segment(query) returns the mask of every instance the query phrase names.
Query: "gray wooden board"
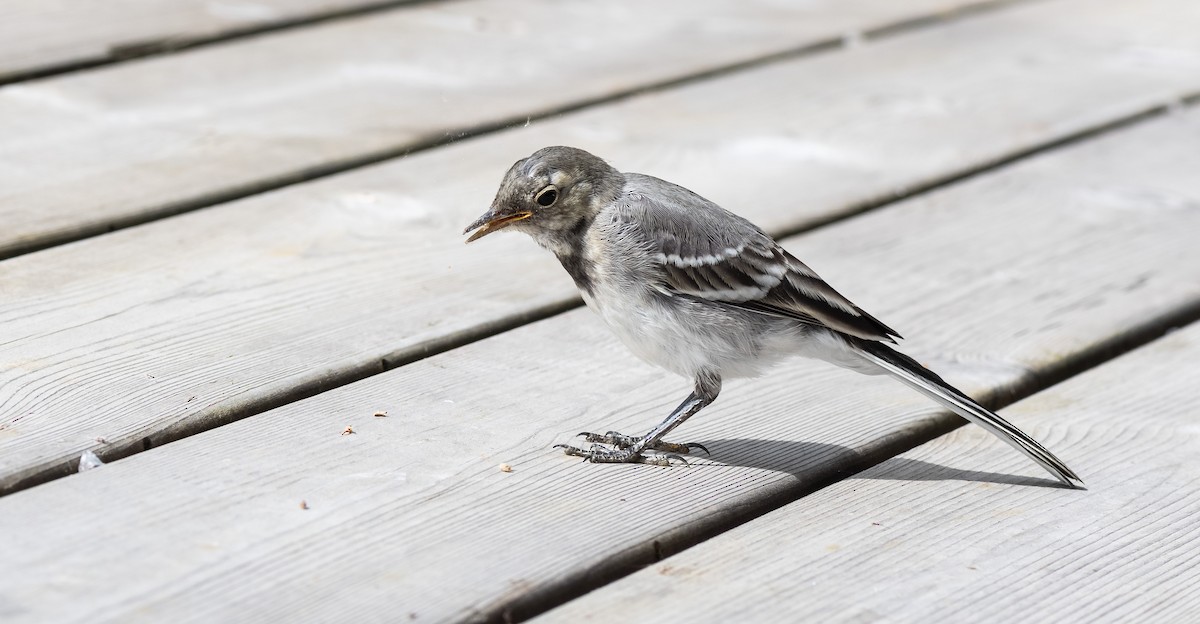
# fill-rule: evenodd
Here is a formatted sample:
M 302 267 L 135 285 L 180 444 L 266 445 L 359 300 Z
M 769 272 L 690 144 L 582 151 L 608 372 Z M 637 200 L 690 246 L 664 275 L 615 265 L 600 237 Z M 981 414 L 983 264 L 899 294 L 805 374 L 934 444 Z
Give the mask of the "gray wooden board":
M 235 33 L 382 4 L 376 0 L 257 0 L 251 1 L 171 0 L 167 2 L 151 0 L 7 0 L 0 4 L 0 82 L 14 77 L 55 68 L 124 57 L 146 48 L 169 48 Z
M 0 90 L 0 257 L 222 199 L 436 141 L 442 141 L 469 129 L 503 122 L 823 41 L 836 41 L 846 32 L 879 27 L 956 6 L 974 6 L 974 0 L 918 0 L 902 3 L 885 0 L 826 0 L 785 4 L 770 0 L 702 0 L 691 3 L 683 20 L 676 0 L 629 0 L 624 3 L 544 0 L 466 0 L 413 6 L 47 80 L 10 85 Z
M 508 163 L 545 144 L 568 143 L 591 149 L 626 169 L 645 171 L 678 181 L 780 233 L 837 216 L 862 204 L 1011 155 L 1165 101 L 1178 89 L 1154 81 L 1175 71 L 1123 65 L 1133 45 L 1105 43 L 1158 27 L 1142 25 L 1124 2 L 1104 4 L 1123 18 L 1106 31 L 1098 9 L 1075 21 L 1056 18 L 1080 10 L 1078 2 L 1049 3 L 834 55 L 767 67 L 424 153 L 368 169 L 0 263 L 0 492 L 55 471 L 65 475 L 83 450 L 122 454 L 221 423 L 307 390 L 423 353 L 431 348 L 503 327 L 575 298 L 575 289 L 553 258 L 522 237 L 504 235 L 464 248 L 460 229 L 484 209 Z M 1028 63 L 1029 58 L 1054 58 L 1054 63 Z M 1188 80 L 1200 80 L 1199 64 Z
M 640 622 L 1098 622 L 1195 622 L 1200 616 L 1200 567 L 1196 566 L 1200 499 L 1200 326 L 1192 326 L 1003 410 L 1007 418 L 1070 452 L 1072 465 L 1086 477 L 1089 491 L 1073 492 L 1037 487 L 1032 480 L 1040 477 L 1004 445 L 977 428 L 962 428 L 546 614 L 536 622 L 612 621 L 627 616 Z
M 953 421 L 916 393 L 886 379 L 863 377 L 815 362 L 794 361 L 755 381 L 729 381 L 720 400 L 676 433 L 709 446 L 714 456 L 695 458 L 692 468 L 587 465 L 549 448 L 581 430 L 642 431 L 658 421 L 687 391 L 689 383 L 636 363 L 588 310 L 575 310 L 87 472 L 0 498 L 0 611 L 11 621 L 395 621 L 452 621 L 491 614 L 638 559 L 649 560 L 656 544 L 675 545 L 783 493 L 834 477 L 858 460 Z M 906 350 L 978 396 L 996 397 L 1140 331 L 1163 326 L 1200 301 L 1200 253 L 1193 236 L 1200 224 L 1199 113 L 1192 111 L 1049 154 L 911 201 L 786 240 L 784 244 L 869 309 L 910 337 Z M 1082 431 L 1021 421 L 1087 478 L 1104 472 L 1087 458 Z M 1054 485 L 1013 452 L 955 464 L 1002 479 L 1015 470 L 1025 485 Z M 1035 486 L 1045 504 L 1068 504 L 1092 493 Z M 992 492 L 972 490 L 962 496 L 986 499 Z

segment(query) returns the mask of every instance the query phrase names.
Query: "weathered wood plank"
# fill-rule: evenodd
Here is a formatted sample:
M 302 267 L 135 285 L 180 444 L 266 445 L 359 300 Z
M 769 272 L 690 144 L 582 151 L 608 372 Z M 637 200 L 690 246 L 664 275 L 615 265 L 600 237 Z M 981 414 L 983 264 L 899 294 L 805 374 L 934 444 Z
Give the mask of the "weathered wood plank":
M 203 41 L 374 7 L 395 4 L 376 0 L 255 0 L 251 2 L 214 2 L 202 0 L 108 0 L 101 2 L 85 0 L 7 0 L 0 4 L 0 82 L 57 69 L 143 55 L 149 51 L 177 49 Z
M 571 592 L 677 546 L 878 456 L 953 420 L 901 385 L 806 362 L 792 363 L 761 379 L 728 383 L 722 399 L 679 433 L 713 449 L 690 469 L 586 465 L 548 447 L 580 430 L 614 428 L 636 432 L 658 421 L 686 391 L 687 383 L 639 365 L 586 310 L 576 310 L 80 475 L 0 498 L 0 533 L 30 538 L 0 540 L 0 600 L 12 620 L 188 620 L 455 621 L 526 608 L 561 591 Z M 913 338 L 907 350 L 965 388 L 993 397 L 1020 388 L 1130 336 L 1168 323 L 1200 303 L 1200 250 L 1192 239 L 1200 224 L 1199 113 L 1194 111 L 1034 159 L 928 196 L 784 241 L 852 297 Z M 1053 449 L 1088 478 L 1101 468 L 1077 461 L 1079 437 L 1034 427 Z M 1027 467 L 1011 450 L 1006 456 L 973 458 L 962 466 L 987 473 Z M 1094 493 L 1038 487 L 1046 503 L 1066 504 Z
M 1200 512 L 1200 443 L 1196 406 L 1200 404 L 1200 328 L 1195 325 L 1003 410 L 1008 419 L 1056 445 L 1069 447 L 1076 467 L 1086 475 L 1089 491 L 1069 493 L 1037 486 L 1041 476 L 1013 455 L 1010 448 L 976 428 L 965 427 L 546 614 L 538 622 L 610 621 L 613 613 L 636 614 L 637 621 L 888 622 L 1189 622 L 1200 613 L 1200 568 L 1195 565 Z
M 629 170 L 641 170 L 681 182 L 778 233 L 836 217 L 872 201 L 992 162 L 1155 104 L 1176 91 L 1155 77 L 1174 73 L 1120 69 L 1136 33 L 1157 29 L 1134 19 L 1139 13 L 1116 1 L 1086 13 L 1091 21 L 1059 19 L 1079 9 L 1079 2 L 1052 3 L 836 55 L 764 68 L 409 157 L 375 168 L 0 263 L 0 322 L 5 329 L 0 355 L 0 492 L 72 471 L 80 452 L 92 448 L 105 457 L 124 455 L 245 416 L 296 397 L 515 323 L 574 300 L 575 290 L 554 259 L 521 237 L 499 237 L 464 249 L 460 230 L 486 206 L 506 165 L 542 145 L 564 142 L 590 149 Z M 1108 10 L 1119 16 L 1106 31 L 1098 15 Z M 1028 58 L 1055 58 L 1056 62 L 1028 65 Z M 1186 38 L 1200 59 L 1200 38 Z M 1188 80 L 1200 81 L 1200 65 Z
M 772 0 L 702 0 L 690 3 L 684 20 L 674 0 L 640 0 L 599 4 L 583 0 L 465 0 L 415 6 L 52 79 L 0 87 L 0 258 L 350 167 L 478 130 L 774 54 L 838 40 L 846 31 L 868 30 L 945 9 L 975 5 L 978 0 L 870 0 L 779 3 Z

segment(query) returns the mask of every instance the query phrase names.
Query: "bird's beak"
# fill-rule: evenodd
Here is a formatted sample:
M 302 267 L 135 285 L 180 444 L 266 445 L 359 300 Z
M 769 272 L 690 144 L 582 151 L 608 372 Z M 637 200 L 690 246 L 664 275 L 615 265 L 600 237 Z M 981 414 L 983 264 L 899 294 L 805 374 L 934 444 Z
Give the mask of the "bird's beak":
M 465 241 L 469 243 L 518 221 L 524 220 L 532 216 L 532 212 L 524 211 L 508 214 L 501 214 L 494 206 L 465 229 L 464 234 L 477 230 Z

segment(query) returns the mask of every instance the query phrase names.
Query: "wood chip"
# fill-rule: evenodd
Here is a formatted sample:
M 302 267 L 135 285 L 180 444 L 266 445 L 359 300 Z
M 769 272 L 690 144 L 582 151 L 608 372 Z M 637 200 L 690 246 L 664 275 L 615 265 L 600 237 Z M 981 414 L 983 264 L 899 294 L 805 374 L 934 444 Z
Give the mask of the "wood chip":
M 503 463 L 499 465 L 499 470 L 502 472 L 512 472 L 513 469 L 512 466 L 506 463 Z
M 373 416 L 376 417 L 387 417 L 388 415 L 387 411 L 380 410 L 382 411 L 378 411 L 374 412 Z
M 354 434 L 357 433 L 353 430 L 352 426 L 347 426 L 341 433 L 342 436 Z

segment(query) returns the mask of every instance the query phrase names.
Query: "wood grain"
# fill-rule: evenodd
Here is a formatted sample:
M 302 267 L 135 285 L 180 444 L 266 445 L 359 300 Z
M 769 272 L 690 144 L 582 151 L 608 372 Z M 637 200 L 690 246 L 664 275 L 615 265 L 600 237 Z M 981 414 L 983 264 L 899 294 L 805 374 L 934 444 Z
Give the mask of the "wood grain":
M 0 7 L 0 82 L 63 68 L 141 55 L 151 50 L 172 50 L 204 41 L 386 4 L 377 0 L 255 0 L 251 2 L 217 2 L 201 0 L 172 0 L 168 2 L 149 0 L 107 0 L 101 3 L 88 0 L 6 0 Z
M 582 0 L 466 0 L 413 6 L 50 79 L 0 88 L 0 248 L 0 258 L 211 204 L 404 153 L 415 148 L 538 115 L 786 51 L 837 41 L 846 33 L 879 28 L 956 7 L 973 7 L 977 0 L 869 0 L 781 3 L 770 0 L 702 0 L 690 3 L 687 17 L 681 20 L 675 0 L 641 0 L 599 4 Z
M 1197 520 L 1200 515 L 1200 439 L 1196 406 L 1200 404 L 1200 326 L 1192 326 L 1003 410 L 1007 419 L 1057 446 L 1069 449 L 1072 463 L 1087 478 L 1088 492 L 1070 492 L 1041 486 L 1042 476 L 981 429 L 965 427 L 548 613 L 535 622 L 612 621 L 614 613 L 637 614 L 637 621 L 887 622 L 1189 622 L 1200 613 L 1200 569 L 1195 565 Z
M 689 384 L 638 364 L 586 310 L 576 310 L 82 474 L 0 498 L 0 546 L 0 603 L 11 621 L 219 621 L 223 620 L 456 621 L 515 616 L 604 580 L 801 492 L 944 427 L 954 419 L 898 384 L 810 362 L 791 362 L 759 380 L 729 382 L 719 402 L 678 431 L 679 439 L 703 442 L 713 453 L 687 469 L 585 465 L 550 448 L 580 430 L 642 431 L 658 421 L 685 393 Z M 1192 111 L 1059 151 L 909 202 L 784 241 L 854 300 L 912 338 L 905 349 L 975 395 L 996 399 L 1135 336 L 1195 316 L 1200 299 L 1200 253 L 1192 235 L 1200 225 L 1199 113 Z M 1088 478 L 1102 471 L 1087 459 L 1083 436 L 1035 422 L 1031 431 Z M 958 466 L 1038 485 L 1053 484 L 1014 452 L 971 458 Z M 1040 486 L 1032 489 L 1046 504 L 1067 504 L 1093 494 Z
M 861 206 L 977 168 L 1129 115 L 1172 96 L 1173 89 L 1153 81 L 1174 71 L 1122 67 L 1129 43 L 1110 43 L 1146 30 L 1121 3 L 1105 4 L 1120 16 L 1104 31 L 1099 10 L 1086 13 L 1091 22 L 1056 19 L 1073 2 L 1049 3 L 834 55 L 775 65 L 408 157 L 380 166 L 0 263 L 0 493 L 73 471 L 78 455 L 88 448 L 108 458 L 140 451 L 528 320 L 576 301 L 576 290 L 554 259 L 522 236 L 497 236 L 464 248 L 460 229 L 483 211 L 509 163 L 546 144 L 565 143 L 592 149 L 626 170 L 643 171 L 682 183 L 776 232 L 793 231 L 853 212 Z M 1028 64 L 1028 58 L 1055 58 L 1055 63 Z M 1189 37 L 1199 56 L 1200 40 Z

